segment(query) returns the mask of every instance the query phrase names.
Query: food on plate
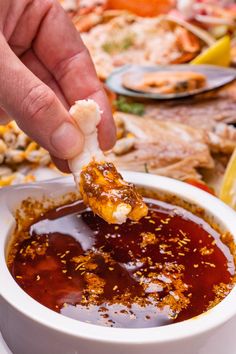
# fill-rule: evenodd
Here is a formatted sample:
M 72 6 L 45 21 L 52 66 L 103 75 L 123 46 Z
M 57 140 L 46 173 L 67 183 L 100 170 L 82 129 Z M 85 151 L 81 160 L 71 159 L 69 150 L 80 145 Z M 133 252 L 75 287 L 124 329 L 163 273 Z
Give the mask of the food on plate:
M 107 0 L 59 0 L 61 4 L 68 13 L 74 24 L 77 30 L 81 32 L 88 31 L 93 27 L 100 23 L 104 21 L 104 12 L 107 7 Z
M 207 49 L 201 53 L 195 58 L 192 60 L 191 64 L 208 64 L 222 66 L 228 67 L 230 65 L 231 61 L 231 48 L 230 37 L 228 36 L 224 36 L 224 37 L 220 39 Z
M 185 28 L 184 25 L 180 25 L 171 19 L 159 17 L 151 18 L 143 18 L 130 14 L 125 14 L 114 17 L 110 21 L 102 23 L 94 27 L 88 33 L 82 33 L 82 37 L 94 61 L 98 75 L 101 79 L 105 79 L 111 74 L 113 70 L 127 64 L 151 65 L 158 64 L 181 63 L 188 62 L 199 54 L 205 43 L 190 31 Z
M 119 96 L 116 100 L 113 101 L 113 105 L 115 109 L 115 111 L 118 111 L 131 114 L 138 115 L 142 116 L 145 112 L 145 105 L 142 103 L 129 100 L 123 96 Z
M 193 5 L 196 11 L 195 18 L 200 24 L 205 25 L 209 32 L 215 32 L 214 30 L 220 26 L 224 26 L 229 31 L 235 28 L 235 22 L 236 10 L 235 6 L 234 1 L 221 1 L 223 2 L 215 1 L 203 1 L 197 2 Z
M 52 176 L 55 176 L 55 168 L 52 163 L 49 153 L 32 140 L 23 132 L 21 130 L 14 121 L 12 121 L 4 126 L 0 126 L 0 188 L 8 185 L 35 181 L 35 169 L 42 169 L 50 171 Z
M 71 170 L 74 175 L 76 183 L 86 205 L 90 206 L 94 213 L 101 217 L 109 223 L 115 223 L 120 224 L 125 222 L 127 218 L 136 221 L 147 215 L 147 208 L 141 197 L 135 188 L 133 184 L 124 181 L 122 177 L 116 169 L 113 163 L 107 162 L 105 157 L 99 146 L 97 134 L 97 127 L 101 119 L 101 114 L 98 105 L 92 100 L 82 100 L 77 102 L 70 108 L 70 113 L 84 135 L 84 149 L 82 153 L 68 162 Z
M 93 12 L 100 12 L 106 9 L 107 7 L 107 1 L 105 0 L 59 0 L 59 1 L 63 7 L 68 13 L 72 13 L 74 15 L 82 15 Z
M 76 11 L 78 8 L 78 1 L 76 0 L 59 0 L 60 3 L 67 12 L 74 11 Z
M 142 0 L 137 1 L 135 0 L 108 0 L 108 8 L 114 9 L 118 9 L 127 10 L 140 16 L 156 16 L 160 14 L 167 13 L 174 7 L 174 3 L 176 3 L 172 0 L 164 0 L 166 1 L 158 0 L 148 0 L 150 1 Z
M 50 160 L 49 154 L 35 142 L 33 142 L 27 135 L 22 132 L 15 122 L 11 122 L 5 126 L 0 126 L 0 163 L 6 163 L 9 165 L 16 165 L 20 164 L 25 161 L 33 163 L 38 163 L 45 166 L 49 164 Z
M 222 182 L 219 195 L 220 199 L 233 208 L 236 209 L 236 149 L 235 149 L 228 163 Z
M 163 120 L 161 121 L 147 116 L 141 117 L 123 113 L 117 112 L 114 115 L 119 134 L 119 138 L 112 151 L 108 155 L 109 160 L 114 161 L 117 167 L 122 170 L 130 170 L 154 173 L 180 179 L 184 179 L 192 177 L 199 179 L 198 168 L 205 168 L 212 169 L 214 166 L 214 161 L 210 153 L 207 135 L 201 130 L 177 123 Z
M 104 326 L 133 328 L 162 326 L 186 320 L 201 314 L 213 307 L 226 297 L 234 285 L 235 269 L 232 237 L 227 233 L 223 234 L 207 221 L 197 215 L 197 211 L 183 209 L 173 197 L 163 201 L 156 199 L 149 190 L 150 194 L 145 200 L 149 210 L 148 215 L 137 222 L 128 220 L 122 225 L 110 225 L 97 216 L 80 201 L 73 201 L 49 210 L 40 210 L 38 201 L 25 200 L 18 213 L 15 233 L 8 255 L 8 264 L 10 272 L 20 287 L 34 299 L 50 309 L 77 320 Z M 37 209 L 40 216 L 34 217 L 33 212 Z
M 142 73 L 130 72 L 125 73 L 122 77 L 122 84 L 125 88 L 136 91 L 141 92 L 153 93 L 160 94 L 177 94 L 183 92 L 192 92 L 205 87 L 207 83 L 206 76 L 200 73 L 188 71 L 154 71 Z
M 208 186 L 204 182 L 196 180 L 192 178 L 189 178 L 185 180 L 185 182 L 194 186 L 205 191 L 206 192 L 210 194 L 215 195 L 214 190 Z
M 183 124 L 205 132 L 207 136 L 210 149 L 212 153 L 219 153 L 230 156 L 236 146 L 236 129 L 234 125 L 236 122 L 235 112 L 236 108 L 236 85 L 234 83 L 220 90 L 215 91 L 187 100 L 176 102 L 161 103 L 161 102 L 157 104 L 149 103 L 145 106 L 145 112 L 144 116 L 151 117 L 162 122 L 162 121 L 175 122 Z

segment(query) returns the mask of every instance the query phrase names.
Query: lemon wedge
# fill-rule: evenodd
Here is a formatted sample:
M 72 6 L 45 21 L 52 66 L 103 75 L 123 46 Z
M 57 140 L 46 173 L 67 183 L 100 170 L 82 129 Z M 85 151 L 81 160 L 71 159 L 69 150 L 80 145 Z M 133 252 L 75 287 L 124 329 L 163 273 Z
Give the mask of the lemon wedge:
M 236 149 L 235 149 L 231 157 L 225 172 L 221 187 L 219 196 L 221 200 L 233 208 L 236 209 Z
M 191 61 L 191 64 L 208 64 L 212 65 L 225 66 L 225 67 L 229 66 L 231 61 L 231 57 L 230 53 L 231 49 L 230 36 L 226 35 L 216 42 L 206 50 Z
M 3 187 L 11 185 L 11 184 L 14 180 L 15 179 L 15 175 L 13 174 L 10 176 L 4 177 L 0 179 L 0 188 Z

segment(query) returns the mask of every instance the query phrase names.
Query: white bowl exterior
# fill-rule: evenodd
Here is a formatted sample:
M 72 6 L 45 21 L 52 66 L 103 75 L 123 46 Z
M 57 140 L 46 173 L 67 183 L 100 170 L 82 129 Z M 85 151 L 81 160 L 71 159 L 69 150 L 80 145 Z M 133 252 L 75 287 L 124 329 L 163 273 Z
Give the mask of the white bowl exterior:
M 60 196 L 75 190 L 72 178 L 68 177 L 34 184 L 7 188 L 0 191 L 0 213 L 1 217 L 0 224 L 1 235 L 0 240 L 0 265 L 1 271 L 0 294 L 0 329 L 7 343 L 14 354 L 139 354 L 151 354 L 155 353 L 162 354 L 232 354 L 235 340 L 234 335 L 236 327 L 236 288 L 216 307 L 204 314 L 193 319 L 164 327 L 141 329 L 123 329 L 102 327 L 84 323 L 65 317 L 46 308 L 35 301 L 20 288 L 11 276 L 6 266 L 5 251 L 5 246 L 14 226 L 14 211 L 21 202 L 29 196 L 40 199 L 44 196 L 51 198 Z M 217 199 L 198 189 L 178 181 L 163 177 L 139 173 L 127 172 L 123 174 L 126 180 L 133 182 L 137 185 L 169 193 L 200 206 L 215 217 L 236 239 L 236 216 L 235 212 Z

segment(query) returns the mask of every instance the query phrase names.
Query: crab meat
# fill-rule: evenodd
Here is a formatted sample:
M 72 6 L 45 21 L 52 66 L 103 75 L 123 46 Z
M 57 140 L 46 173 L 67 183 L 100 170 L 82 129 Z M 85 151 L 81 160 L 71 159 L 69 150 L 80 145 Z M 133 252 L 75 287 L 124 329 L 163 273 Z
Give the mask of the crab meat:
M 97 104 L 92 100 L 82 100 L 77 102 L 71 108 L 70 113 L 84 135 L 85 139 L 84 150 L 80 155 L 69 161 L 69 165 L 74 177 L 79 190 L 86 205 L 90 206 L 94 213 L 98 215 L 109 223 L 120 224 L 124 223 L 129 218 L 136 221 L 147 215 L 148 209 L 133 184 L 125 182 L 116 169 L 113 163 L 107 162 L 104 155 L 99 146 L 97 135 L 97 127 L 101 118 L 101 113 Z

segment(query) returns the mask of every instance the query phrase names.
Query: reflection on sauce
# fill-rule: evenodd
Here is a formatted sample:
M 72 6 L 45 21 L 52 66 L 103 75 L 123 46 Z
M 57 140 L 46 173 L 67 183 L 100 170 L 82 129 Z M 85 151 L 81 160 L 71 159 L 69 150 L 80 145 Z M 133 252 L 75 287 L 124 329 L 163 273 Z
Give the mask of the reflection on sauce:
M 42 304 L 66 316 L 86 322 L 106 326 L 138 328 L 161 326 L 188 319 L 202 313 L 222 300 L 230 291 L 235 270 L 233 258 L 227 246 L 223 244 L 218 233 L 203 220 L 185 210 L 156 200 L 146 199 L 149 210 L 148 216 L 137 222 L 128 221 L 122 225 L 109 225 L 85 207 L 81 201 L 55 209 L 46 213 L 29 228 L 23 241 L 17 242 L 13 245 L 15 256 L 13 260 L 9 257 L 9 268 L 16 281 L 29 295 Z

